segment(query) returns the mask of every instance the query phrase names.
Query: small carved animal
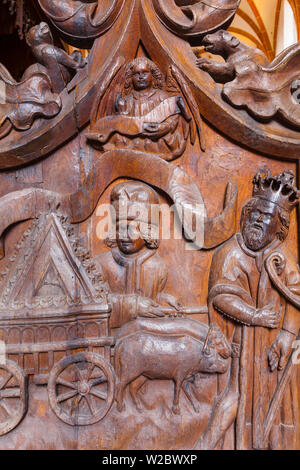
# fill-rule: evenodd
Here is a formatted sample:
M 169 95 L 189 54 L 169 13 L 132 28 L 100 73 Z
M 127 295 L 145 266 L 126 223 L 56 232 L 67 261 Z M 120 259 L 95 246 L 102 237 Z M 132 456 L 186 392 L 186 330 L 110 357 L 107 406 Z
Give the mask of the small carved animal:
M 225 59 L 225 63 L 216 62 L 203 57 L 197 60 L 197 66 L 210 74 L 214 81 L 225 84 L 221 92 L 223 99 L 236 108 L 246 110 L 250 116 L 260 121 L 266 122 L 274 118 L 284 124 L 300 129 L 299 84 L 299 69 L 300 43 L 296 43 L 283 51 L 270 63 L 263 52 L 255 48 L 243 44 L 235 37 L 225 31 L 220 31 L 207 36 L 202 40 L 206 51 L 220 55 Z
M 219 30 L 218 32 L 211 34 L 205 36 L 202 43 L 205 47 L 205 51 L 214 54 L 222 56 L 225 60 L 225 63 L 213 61 L 206 58 L 201 58 L 197 59 L 196 63 L 199 68 L 209 73 L 216 82 L 221 83 L 226 83 L 234 80 L 236 73 L 236 68 L 246 63 L 247 64 L 252 63 L 256 65 L 267 66 L 269 63 L 265 55 L 260 50 L 242 43 L 234 36 L 227 31 L 223 30 Z
M 116 398 L 118 410 L 122 411 L 124 407 L 123 399 L 126 386 L 130 383 L 130 392 L 133 400 L 138 410 L 142 411 L 142 405 L 137 395 L 138 391 L 147 379 L 173 380 L 175 384 L 175 389 L 172 409 L 175 414 L 180 414 L 179 403 L 180 391 L 185 380 L 200 372 L 212 374 L 217 373 L 225 373 L 229 365 L 228 360 L 222 358 L 215 349 L 208 347 L 209 336 L 204 343 L 190 336 L 170 336 L 139 331 L 122 339 L 116 344 L 115 353 L 115 368 L 118 378 Z
M 27 43 L 31 48 L 34 55 L 38 62 L 39 63 L 29 67 L 25 74 L 32 73 L 34 67 L 48 75 L 52 83 L 54 93 L 61 93 L 72 77 L 72 72 L 76 71 L 87 64 L 80 51 L 75 51 L 70 55 L 62 49 L 55 46 L 53 42 L 53 38 L 49 26 L 44 22 L 31 28 L 26 37 Z

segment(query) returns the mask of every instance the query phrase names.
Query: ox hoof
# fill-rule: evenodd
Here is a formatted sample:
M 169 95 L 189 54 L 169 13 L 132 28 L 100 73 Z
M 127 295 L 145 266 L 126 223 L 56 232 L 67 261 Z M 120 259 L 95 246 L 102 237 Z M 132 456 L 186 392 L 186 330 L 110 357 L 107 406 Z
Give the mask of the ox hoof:
M 174 414 L 179 415 L 180 415 L 180 410 L 179 406 L 173 406 L 173 408 L 172 409 Z

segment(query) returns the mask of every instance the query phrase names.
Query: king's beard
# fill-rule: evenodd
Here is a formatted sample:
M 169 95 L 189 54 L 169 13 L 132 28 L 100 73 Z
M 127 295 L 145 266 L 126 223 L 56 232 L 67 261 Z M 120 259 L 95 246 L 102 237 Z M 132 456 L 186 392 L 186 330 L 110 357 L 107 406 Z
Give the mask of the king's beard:
M 258 251 L 264 248 L 270 242 L 267 235 L 262 228 L 256 227 L 258 226 L 254 226 L 248 221 L 246 221 L 243 226 L 242 233 L 245 245 L 251 250 L 254 251 Z

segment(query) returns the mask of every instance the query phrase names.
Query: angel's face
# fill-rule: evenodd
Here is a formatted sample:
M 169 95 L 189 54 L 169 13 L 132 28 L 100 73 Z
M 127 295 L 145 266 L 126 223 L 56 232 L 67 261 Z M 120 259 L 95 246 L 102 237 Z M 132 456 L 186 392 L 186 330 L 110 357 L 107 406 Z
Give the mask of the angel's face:
M 152 73 L 150 69 L 147 65 L 148 64 L 138 64 L 134 66 L 134 67 L 132 75 L 132 81 L 134 89 L 138 91 L 147 90 L 152 88 L 153 84 L 153 78 Z

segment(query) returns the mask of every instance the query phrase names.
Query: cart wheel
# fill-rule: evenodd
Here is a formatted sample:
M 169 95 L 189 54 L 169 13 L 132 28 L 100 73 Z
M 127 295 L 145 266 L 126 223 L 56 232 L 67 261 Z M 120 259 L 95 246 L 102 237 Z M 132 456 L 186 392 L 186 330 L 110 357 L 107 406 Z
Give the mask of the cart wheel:
M 17 426 L 26 414 L 28 402 L 28 378 L 24 371 L 14 362 L 14 361 L 6 359 L 4 363 L 0 363 L 0 436 L 8 433 Z
M 110 409 L 114 400 L 115 382 L 115 374 L 112 367 L 101 355 L 94 353 L 79 353 L 62 359 L 54 365 L 49 375 L 48 390 L 50 405 L 56 416 L 69 425 L 90 425 L 95 423 L 104 418 Z

